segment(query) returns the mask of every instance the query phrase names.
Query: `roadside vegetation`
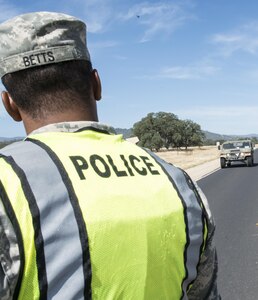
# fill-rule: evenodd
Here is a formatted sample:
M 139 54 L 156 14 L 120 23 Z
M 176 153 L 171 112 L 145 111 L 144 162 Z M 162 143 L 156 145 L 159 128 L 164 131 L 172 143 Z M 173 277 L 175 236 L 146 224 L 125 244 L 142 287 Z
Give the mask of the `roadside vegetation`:
M 133 131 L 134 135 L 138 137 L 140 146 L 148 148 L 152 150 L 158 151 L 162 148 L 166 148 L 167 150 L 171 148 L 176 148 L 178 149 L 182 147 L 186 150 L 191 146 L 199 146 L 203 145 L 204 135 L 201 129 L 200 125 L 190 120 L 180 120 L 176 115 L 172 113 L 162 112 L 156 113 L 149 113 L 146 117 L 142 118 L 139 122 L 135 123 L 133 127 Z
M 215 146 L 219 143 L 221 144 L 227 140 L 235 139 L 236 140 L 251 139 L 253 143 L 257 144 L 258 140 L 257 137 L 243 136 L 230 136 L 215 134 L 202 130 L 200 125 L 191 120 L 181 120 L 174 113 L 163 112 L 153 113 L 149 113 L 138 122 L 136 122 L 131 130 L 131 136 L 137 136 L 139 140 L 139 145 L 150 149 L 153 151 L 174 150 L 174 149 L 187 151 L 191 147 L 211 146 Z M 126 133 L 128 135 L 128 129 Z

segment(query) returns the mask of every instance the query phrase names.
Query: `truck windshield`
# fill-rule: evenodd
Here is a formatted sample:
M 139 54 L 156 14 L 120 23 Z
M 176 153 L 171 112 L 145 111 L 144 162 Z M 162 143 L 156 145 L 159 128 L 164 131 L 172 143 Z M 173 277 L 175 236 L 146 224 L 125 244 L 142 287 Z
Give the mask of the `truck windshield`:
M 250 143 L 248 142 L 242 142 L 239 141 L 235 142 L 227 143 L 223 144 L 223 149 L 227 150 L 232 149 L 246 148 L 250 148 Z

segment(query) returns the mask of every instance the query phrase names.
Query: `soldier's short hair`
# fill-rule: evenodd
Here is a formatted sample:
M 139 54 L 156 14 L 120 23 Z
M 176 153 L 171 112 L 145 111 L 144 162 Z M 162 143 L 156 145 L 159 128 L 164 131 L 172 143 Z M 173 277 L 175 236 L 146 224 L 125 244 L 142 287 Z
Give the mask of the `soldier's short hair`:
M 87 101 L 91 99 L 92 86 L 91 79 L 92 66 L 89 61 L 72 60 L 70 61 L 63 62 L 56 64 L 50 64 L 43 66 L 6 74 L 2 79 L 4 85 L 18 107 L 35 119 L 42 118 L 54 113 L 59 113 L 69 109 L 74 105 L 78 105 L 83 108 L 89 105 Z

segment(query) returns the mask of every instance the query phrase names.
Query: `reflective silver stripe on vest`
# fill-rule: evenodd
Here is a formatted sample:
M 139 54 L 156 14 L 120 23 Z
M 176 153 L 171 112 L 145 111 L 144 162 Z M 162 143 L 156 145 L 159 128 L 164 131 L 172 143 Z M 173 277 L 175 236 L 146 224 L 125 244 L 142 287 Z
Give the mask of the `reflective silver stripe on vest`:
M 2 153 L 7 156 L 12 156 L 16 163 L 24 172 L 33 193 L 37 200 L 37 204 L 40 212 L 40 222 L 41 230 L 44 242 L 44 247 L 46 270 L 48 285 L 47 299 L 84 299 L 84 289 L 85 281 L 83 272 L 82 249 L 78 228 L 73 208 L 70 201 L 67 189 L 63 182 L 59 172 L 56 166 L 45 151 L 36 145 L 30 142 L 21 142 L 18 147 L 14 144 L 6 148 Z M 35 166 L 39 175 L 35 177 Z
M 200 258 L 200 253 L 203 242 L 203 213 L 195 194 L 192 189 L 190 189 L 185 176 L 181 170 L 167 163 L 161 159 L 157 156 L 147 150 L 147 151 L 161 166 L 172 179 L 178 192 L 179 196 L 182 201 L 185 208 L 186 226 L 188 237 L 188 245 L 186 245 L 185 254 L 185 259 L 186 277 L 183 282 L 182 285 L 183 294 L 181 299 L 188 300 L 187 293 L 187 289 L 190 283 L 196 278 L 197 272 L 197 268 Z

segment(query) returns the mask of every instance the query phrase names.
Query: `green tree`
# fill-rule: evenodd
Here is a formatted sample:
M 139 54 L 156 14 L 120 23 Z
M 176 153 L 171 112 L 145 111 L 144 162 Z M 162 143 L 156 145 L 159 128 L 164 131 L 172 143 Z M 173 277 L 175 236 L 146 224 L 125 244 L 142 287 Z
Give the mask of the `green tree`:
M 155 122 L 154 120 L 155 127 L 163 141 L 163 146 L 167 149 L 169 149 L 173 144 L 174 135 L 175 135 L 179 119 L 178 118 L 175 114 L 171 113 L 161 112 L 159 112 L 155 114 Z
M 139 139 L 139 145 L 146 147 L 152 150 L 154 149 L 158 151 L 163 147 L 168 149 L 171 147 L 185 147 L 186 150 L 190 146 L 199 146 L 203 144 L 204 134 L 201 129 L 200 125 L 190 120 L 180 120 L 176 115 L 172 113 L 162 112 L 157 113 L 150 113 L 140 121 L 134 124 L 133 128 L 133 132 Z
M 177 122 L 178 122 L 178 117 L 171 113 L 161 112 L 156 113 L 150 113 L 140 121 L 134 124 L 133 129 L 134 134 L 139 138 L 139 144 L 144 147 L 158 151 L 160 148 L 165 147 L 168 149 L 173 143 L 173 136 Z
M 180 125 L 180 129 L 181 135 L 182 138 L 180 142 L 180 146 L 185 147 L 186 150 L 189 146 L 200 146 L 203 144 L 203 140 L 205 136 L 201 129 L 200 125 L 190 120 L 182 120 Z
M 151 147 L 152 147 L 157 151 L 161 150 L 159 149 L 163 147 L 163 140 L 158 132 L 155 132 L 153 136 L 152 135 L 151 143 Z
M 155 129 L 154 122 L 154 113 L 149 113 L 146 117 L 142 118 L 142 120 L 138 122 L 133 125 L 133 131 L 135 135 L 139 138 L 139 144 L 140 146 L 148 148 L 152 150 L 154 149 L 154 147 L 152 139 L 155 133 L 157 133 L 157 130 Z

